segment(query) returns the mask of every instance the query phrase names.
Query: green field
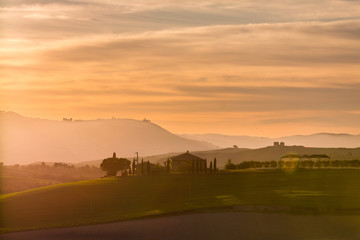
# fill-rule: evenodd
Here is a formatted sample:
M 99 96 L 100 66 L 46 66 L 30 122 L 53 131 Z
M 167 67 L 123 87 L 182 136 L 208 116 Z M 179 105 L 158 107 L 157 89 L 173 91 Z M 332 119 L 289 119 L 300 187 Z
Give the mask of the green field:
M 332 170 L 301 170 L 288 171 L 278 170 L 250 172 L 225 173 L 212 176 L 207 175 L 193 176 L 178 175 L 162 176 L 151 176 L 116 178 L 110 178 L 55 185 L 17 193 L 1 195 L 0 202 L 2 231 L 10 231 L 24 229 L 78 225 L 107 222 L 164 214 L 177 214 L 185 211 L 264 211 L 287 212 L 293 214 L 355 214 L 360 215 L 360 170 Z

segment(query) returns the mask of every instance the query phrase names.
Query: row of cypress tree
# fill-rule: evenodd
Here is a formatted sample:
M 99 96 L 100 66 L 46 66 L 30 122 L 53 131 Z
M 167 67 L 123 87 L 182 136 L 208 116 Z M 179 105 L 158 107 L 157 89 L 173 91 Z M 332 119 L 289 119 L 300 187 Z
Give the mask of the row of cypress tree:
M 230 159 L 226 165 L 225 164 L 225 169 L 229 170 L 236 169 L 245 169 L 268 168 L 360 168 L 360 160 L 324 160 L 314 161 L 310 160 L 302 161 L 244 161 L 238 164 L 234 164 Z

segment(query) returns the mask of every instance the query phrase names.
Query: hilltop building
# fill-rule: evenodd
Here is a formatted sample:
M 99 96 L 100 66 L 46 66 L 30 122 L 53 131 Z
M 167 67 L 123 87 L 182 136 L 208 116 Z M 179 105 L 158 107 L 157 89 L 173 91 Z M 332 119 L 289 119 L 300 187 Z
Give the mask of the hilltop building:
M 282 147 L 286 145 L 285 144 L 284 142 L 274 142 L 274 146 L 273 144 L 274 147 L 280 147 L 278 146 Z
M 189 153 L 189 150 L 185 153 L 177 156 L 172 157 L 168 159 L 170 163 L 171 166 L 171 170 L 177 172 L 191 172 L 195 170 L 195 171 L 200 173 L 206 171 L 206 159 L 204 159 Z

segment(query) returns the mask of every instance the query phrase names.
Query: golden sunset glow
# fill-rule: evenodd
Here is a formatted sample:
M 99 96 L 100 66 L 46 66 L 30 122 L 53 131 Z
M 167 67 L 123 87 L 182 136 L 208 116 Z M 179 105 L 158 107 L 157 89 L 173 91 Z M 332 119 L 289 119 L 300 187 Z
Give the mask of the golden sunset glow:
M 359 134 L 360 110 L 360 36 L 359 1 L 341 0 L 313 1 L 230 1 L 168 1 L 164 0 L 148 1 L 101 1 L 95 0 L 25 1 L 4 1 L 0 8 L 0 22 L 3 27 L 0 31 L 0 84 L 1 90 L 0 109 L 38 118 L 59 119 L 70 117 L 78 119 L 112 118 L 110 117 L 141 119 L 145 117 L 175 133 L 205 133 L 209 132 L 261 136 L 275 136 L 321 132 L 343 132 Z

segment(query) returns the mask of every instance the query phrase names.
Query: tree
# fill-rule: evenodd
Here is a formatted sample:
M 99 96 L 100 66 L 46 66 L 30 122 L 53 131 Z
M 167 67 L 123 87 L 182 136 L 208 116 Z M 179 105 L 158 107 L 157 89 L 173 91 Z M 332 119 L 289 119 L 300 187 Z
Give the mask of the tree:
M 135 174 L 135 170 L 137 167 L 135 163 L 135 159 L 133 159 L 132 166 L 132 173 L 133 177 Z
M 104 159 L 100 166 L 101 169 L 107 173 L 106 176 L 108 177 L 112 176 L 116 176 L 118 171 L 123 171 L 129 169 L 131 163 L 132 162 L 124 158 L 117 158 L 115 153 L 114 153 L 112 158 L 110 158 Z
M 147 170 L 147 174 L 150 175 L 151 173 L 151 166 L 149 161 L 147 161 L 146 166 Z
M 141 163 L 141 175 L 144 175 L 144 163 L 142 158 Z
M 215 157 L 214 159 L 214 174 L 216 174 L 217 168 L 217 161 Z
M 213 165 L 212 161 L 210 161 L 209 172 L 211 175 L 213 172 Z
M 192 174 L 195 174 L 195 170 L 196 166 L 195 167 L 195 162 L 196 161 L 192 160 Z
M 170 161 L 168 158 L 165 165 L 166 165 L 166 171 L 168 175 L 170 172 Z
M 207 171 L 207 159 L 205 159 L 205 167 L 204 172 L 206 175 Z
M 228 161 L 226 165 L 225 164 L 225 169 L 232 170 L 232 169 L 236 169 L 236 165 L 232 163 L 231 159 L 228 159 Z

